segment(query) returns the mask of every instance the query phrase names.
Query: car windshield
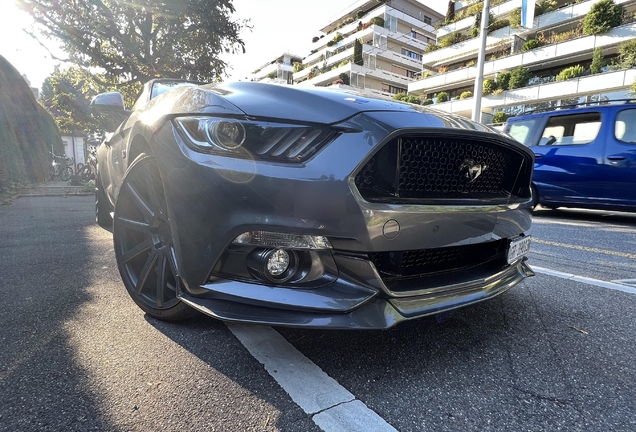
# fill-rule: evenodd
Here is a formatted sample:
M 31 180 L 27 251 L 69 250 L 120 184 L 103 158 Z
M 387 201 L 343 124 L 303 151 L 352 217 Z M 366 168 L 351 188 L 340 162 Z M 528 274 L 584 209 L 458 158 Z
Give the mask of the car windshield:
M 196 83 L 180 81 L 160 81 L 153 84 L 151 95 L 150 99 L 153 99 L 169 90 L 179 87 L 190 86 L 196 86 Z

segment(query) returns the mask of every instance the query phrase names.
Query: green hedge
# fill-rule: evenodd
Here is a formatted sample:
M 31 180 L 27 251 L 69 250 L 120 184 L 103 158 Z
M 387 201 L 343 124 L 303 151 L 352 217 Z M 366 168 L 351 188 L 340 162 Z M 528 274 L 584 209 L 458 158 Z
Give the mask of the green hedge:
M 63 153 L 63 147 L 59 132 L 51 115 L 41 106 L 37 103 L 31 90 L 26 82 L 20 74 L 4 57 L 0 56 L 0 193 L 13 187 L 27 183 L 40 183 L 47 180 L 52 149 L 57 155 Z
M 574 65 L 576 66 L 569 67 L 562 70 L 557 76 L 555 81 L 564 81 L 578 77 L 582 75 L 585 71 L 584 67 L 580 65 Z
M 616 5 L 613 0 L 601 0 L 593 5 L 588 13 L 583 20 L 583 33 L 587 35 L 592 35 L 604 33 L 621 24 L 622 14 L 622 6 Z

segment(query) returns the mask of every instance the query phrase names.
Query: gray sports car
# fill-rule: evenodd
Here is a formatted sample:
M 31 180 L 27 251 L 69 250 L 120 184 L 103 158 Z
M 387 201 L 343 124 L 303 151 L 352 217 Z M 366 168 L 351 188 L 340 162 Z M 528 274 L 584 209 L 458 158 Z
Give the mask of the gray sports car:
M 92 105 L 125 119 L 98 149 L 98 171 L 96 181 L 96 219 L 101 226 L 112 227 L 116 259 L 125 287 L 132 298 L 148 315 L 165 320 L 180 320 L 199 311 L 222 320 L 287 326 L 356 329 L 388 328 L 400 322 L 469 305 L 499 295 L 533 273 L 525 260 L 530 245 L 532 152 L 506 136 L 477 123 L 420 106 L 372 98 L 344 91 L 242 82 L 209 86 L 171 80 L 154 80 L 147 83 L 132 113 L 124 110 L 122 95 L 111 93 L 96 96 Z

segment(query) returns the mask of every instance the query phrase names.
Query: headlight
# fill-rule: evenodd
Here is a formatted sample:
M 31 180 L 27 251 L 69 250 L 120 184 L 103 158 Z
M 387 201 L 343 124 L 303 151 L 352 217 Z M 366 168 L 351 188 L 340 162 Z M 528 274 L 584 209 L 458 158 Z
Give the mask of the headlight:
M 211 117 L 179 117 L 174 119 L 174 123 L 186 140 L 195 150 L 205 152 L 223 154 L 230 156 L 257 159 L 299 162 L 305 160 L 334 138 L 338 134 L 329 128 L 320 126 L 312 126 Z

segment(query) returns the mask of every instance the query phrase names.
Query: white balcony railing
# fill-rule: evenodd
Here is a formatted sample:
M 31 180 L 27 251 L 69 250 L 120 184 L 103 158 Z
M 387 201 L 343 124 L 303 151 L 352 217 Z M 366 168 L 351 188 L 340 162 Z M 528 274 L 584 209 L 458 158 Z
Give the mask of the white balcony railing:
M 552 61 L 556 59 L 570 57 L 577 53 L 590 52 L 597 47 L 613 46 L 632 39 L 636 37 L 636 23 L 630 23 L 613 29 L 606 33 L 601 35 L 586 36 L 555 44 L 545 46 L 529 51 L 484 63 L 484 73 L 485 77 L 492 76 L 498 71 L 514 69 L 518 66 L 531 66 Z M 430 92 L 475 79 L 477 72 L 477 67 L 467 67 L 457 70 L 440 74 L 417 81 L 409 85 L 409 92 Z
M 475 19 L 472 15 L 456 22 L 440 28 L 437 32 L 438 38 L 445 36 L 453 32 L 467 29 L 473 26 Z M 496 18 L 509 13 L 513 10 L 521 6 L 523 0 L 512 0 L 490 8 L 490 13 Z
M 580 77 L 566 81 L 546 83 L 524 88 L 505 91 L 499 95 L 490 95 L 483 97 L 481 107 L 487 109 L 502 108 L 510 106 L 551 101 L 621 90 L 627 91 L 636 78 L 636 69 L 627 69 Z M 471 111 L 473 104 L 473 98 L 458 100 L 435 104 L 435 108 L 452 113 Z
M 539 16 L 535 18 L 533 28 L 529 29 L 525 28 L 520 28 L 514 29 L 509 26 L 496 30 L 489 34 L 487 41 L 487 45 L 492 45 L 516 35 L 520 35 L 530 32 L 535 32 L 544 28 L 550 27 L 584 17 L 590 10 L 592 6 L 600 0 L 591 0 L 585 2 L 571 5 Z M 473 38 L 466 41 L 422 55 L 423 57 L 422 64 L 431 66 L 437 64 L 448 62 L 466 53 L 476 53 L 479 48 L 480 42 L 480 38 Z M 521 0 L 514 0 L 499 5 L 498 8 L 508 5 L 519 3 L 516 7 L 520 6 Z M 615 0 L 615 3 L 620 4 L 634 3 L 636 0 Z M 441 28 L 438 32 L 438 38 L 449 33 L 443 33 Z

